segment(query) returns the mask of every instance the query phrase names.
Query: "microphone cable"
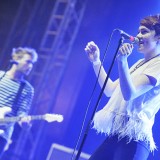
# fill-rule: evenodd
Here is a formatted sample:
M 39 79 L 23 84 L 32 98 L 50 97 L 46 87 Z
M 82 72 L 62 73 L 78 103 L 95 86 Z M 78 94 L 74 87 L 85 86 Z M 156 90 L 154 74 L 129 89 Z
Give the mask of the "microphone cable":
M 100 67 L 98 73 L 95 84 L 94 85 L 93 89 L 91 93 L 91 96 L 90 96 L 86 111 L 84 117 L 82 124 L 82 126 L 79 134 L 78 139 L 73 151 L 72 155 L 71 160 L 75 160 L 74 157 L 76 154 L 76 150 L 78 146 L 79 142 L 81 138 L 85 123 L 89 108 L 92 101 L 95 90 L 98 83 L 98 81 L 101 70 L 102 67 L 107 54 L 107 52 L 109 48 L 111 41 L 112 38 L 115 31 L 117 31 L 117 29 L 114 29 L 111 33 L 109 37 L 109 40 L 108 40 L 106 48 L 103 55 Z M 89 122 L 90 124 L 89 125 L 92 123 L 90 122 Z M 96 109 L 97 111 L 97 108 Z

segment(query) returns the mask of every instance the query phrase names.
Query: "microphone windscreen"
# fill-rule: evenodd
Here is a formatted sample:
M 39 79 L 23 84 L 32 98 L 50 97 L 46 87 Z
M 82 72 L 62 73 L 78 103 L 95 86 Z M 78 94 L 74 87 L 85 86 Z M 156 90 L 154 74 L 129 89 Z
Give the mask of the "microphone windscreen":
M 139 39 L 136 37 L 131 36 L 129 40 L 134 44 L 138 44 L 139 43 Z

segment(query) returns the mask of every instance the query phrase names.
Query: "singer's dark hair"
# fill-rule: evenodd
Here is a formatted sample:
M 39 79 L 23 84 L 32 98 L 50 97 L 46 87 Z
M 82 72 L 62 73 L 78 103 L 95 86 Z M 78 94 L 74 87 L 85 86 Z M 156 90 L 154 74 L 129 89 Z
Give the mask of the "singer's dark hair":
M 36 62 L 38 58 L 38 55 L 36 51 L 34 50 L 36 49 L 25 47 L 19 47 L 17 48 L 13 48 L 12 53 L 12 58 L 15 59 L 13 58 L 19 59 L 23 58 L 24 54 L 28 54 L 33 58 L 33 62 Z
M 140 25 L 143 26 L 144 26 L 150 29 L 151 30 L 155 30 L 156 34 L 156 35 L 160 35 L 160 14 L 158 14 L 154 15 L 148 16 L 144 18 L 140 21 Z

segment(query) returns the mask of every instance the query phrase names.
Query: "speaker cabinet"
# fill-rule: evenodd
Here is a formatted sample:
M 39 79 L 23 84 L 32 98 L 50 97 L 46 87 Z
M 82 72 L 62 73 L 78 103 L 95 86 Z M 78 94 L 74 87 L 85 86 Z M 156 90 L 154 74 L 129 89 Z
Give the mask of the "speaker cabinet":
M 71 148 L 69 148 L 65 146 L 63 146 L 59 144 L 54 143 L 52 144 L 50 149 L 46 160 L 70 160 L 72 159 L 73 149 Z M 79 158 L 79 160 L 88 160 L 90 156 L 89 154 L 82 152 L 81 153 L 81 154 Z M 77 154 L 77 150 L 75 153 Z M 75 156 L 74 157 L 75 159 Z

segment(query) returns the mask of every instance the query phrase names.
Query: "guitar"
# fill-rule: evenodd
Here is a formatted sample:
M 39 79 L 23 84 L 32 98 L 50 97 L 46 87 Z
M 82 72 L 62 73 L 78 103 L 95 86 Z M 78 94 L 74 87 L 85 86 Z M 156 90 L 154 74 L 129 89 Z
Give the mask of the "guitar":
M 46 120 L 48 122 L 55 122 L 53 121 L 62 122 L 63 120 L 63 116 L 59 114 L 46 114 L 42 115 L 31 115 L 19 117 L 20 116 L 8 117 L 0 118 L 0 123 L 14 122 L 18 122 L 22 120 L 23 119 L 27 120 L 25 121 L 36 120 Z
M 48 122 L 55 122 L 53 121 L 62 122 L 63 120 L 63 116 L 59 114 L 47 114 L 49 113 L 42 115 L 36 115 L 20 116 L 22 117 L 18 116 L 10 117 L 5 117 L 5 114 L 11 111 L 11 108 L 7 107 L 2 107 L 4 108 L 0 108 L 0 125 L 9 122 L 18 122 L 22 120 L 28 122 L 26 121 L 37 120 L 44 120 Z M 4 133 L 3 132 L 3 130 L 0 130 L 0 134 Z

